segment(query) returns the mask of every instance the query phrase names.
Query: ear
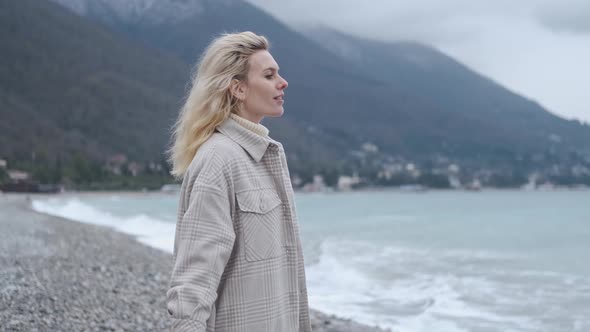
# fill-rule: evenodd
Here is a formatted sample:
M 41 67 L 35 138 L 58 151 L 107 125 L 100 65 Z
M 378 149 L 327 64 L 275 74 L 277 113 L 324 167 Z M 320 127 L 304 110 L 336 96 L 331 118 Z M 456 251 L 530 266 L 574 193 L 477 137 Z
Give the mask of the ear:
M 230 85 L 230 90 L 233 96 L 238 99 L 242 101 L 246 98 L 247 88 L 246 83 L 237 79 L 233 79 Z

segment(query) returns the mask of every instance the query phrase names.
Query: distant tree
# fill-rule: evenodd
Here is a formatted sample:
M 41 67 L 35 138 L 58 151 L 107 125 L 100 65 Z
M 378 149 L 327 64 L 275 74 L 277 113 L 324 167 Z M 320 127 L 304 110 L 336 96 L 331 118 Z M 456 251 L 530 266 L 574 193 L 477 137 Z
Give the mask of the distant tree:
M 581 185 L 586 185 L 590 186 L 590 176 L 588 175 L 581 176 L 565 175 L 562 175 L 558 176 L 551 176 L 549 177 L 549 181 L 555 184 L 560 185 L 566 186 Z
M 381 178 L 378 184 L 386 186 L 401 186 L 403 185 L 415 183 L 414 179 L 409 176 L 409 175 L 399 173 L 401 174 L 395 174 L 393 175 L 389 178 Z
M 486 182 L 486 184 L 494 187 L 503 188 L 512 188 L 519 187 L 527 183 L 528 179 L 525 174 L 516 172 L 508 172 L 504 173 L 493 174 Z
M 447 176 L 442 174 L 424 173 L 418 178 L 418 183 L 425 186 L 432 188 L 445 189 L 450 188 L 450 184 Z
M 67 165 L 64 169 L 63 175 L 69 179 L 75 184 L 80 184 L 103 180 L 105 176 L 105 174 L 99 162 L 95 160 L 89 158 L 81 153 L 77 153 L 67 164 Z
M 324 182 L 327 186 L 334 187 L 337 185 L 340 175 L 340 173 L 337 168 L 333 167 L 325 167 L 320 173 L 320 175 L 322 175 Z
M 4 168 L 0 168 L 0 183 L 4 183 L 8 181 L 9 178 L 7 173 Z

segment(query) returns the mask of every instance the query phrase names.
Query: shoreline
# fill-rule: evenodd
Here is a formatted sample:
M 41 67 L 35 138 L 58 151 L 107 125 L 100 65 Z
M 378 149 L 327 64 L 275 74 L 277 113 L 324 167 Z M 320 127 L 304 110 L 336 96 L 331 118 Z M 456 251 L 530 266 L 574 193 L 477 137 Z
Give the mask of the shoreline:
M 70 331 L 165 331 L 169 326 L 165 302 L 165 295 L 172 263 L 171 254 L 141 243 L 134 237 L 104 226 L 89 224 L 40 213 L 31 208 L 28 198 L 36 196 L 50 197 L 52 195 L 0 193 L 0 227 L 3 231 L 0 235 L 0 265 L 5 267 L 0 275 L 0 321 L 5 322 L 6 331 L 36 330 Z M 325 332 L 378 332 L 384 330 L 364 325 L 311 309 L 312 331 Z M 65 193 L 78 196 L 83 192 Z

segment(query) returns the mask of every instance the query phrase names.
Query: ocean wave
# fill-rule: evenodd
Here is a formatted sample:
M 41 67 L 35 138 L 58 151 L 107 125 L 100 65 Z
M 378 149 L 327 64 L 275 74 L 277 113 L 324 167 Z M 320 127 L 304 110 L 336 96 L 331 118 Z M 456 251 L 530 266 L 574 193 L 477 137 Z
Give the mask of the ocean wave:
M 104 211 L 77 198 L 64 199 L 33 200 L 32 207 L 35 211 L 64 218 L 86 223 L 100 225 L 110 227 L 118 231 L 135 236 L 140 242 L 164 251 L 172 253 L 173 248 L 175 224 L 168 222 L 143 214 L 139 214 L 131 216 L 118 216 L 113 214 L 108 211 Z M 116 196 L 111 199 L 118 200 Z
M 368 242 L 329 238 L 322 242 L 320 256 L 317 263 L 307 268 L 308 287 L 311 306 L 325 312 L 349 318 L 367 324 L 377 325 L 402 332 L 443 331 L 469 331 L 486 326 L 503 327 L 505 331 L 531 331 L 539 328 L 537 322 L 523 314 L 504 314 L 496 310 L 496 302 L 519 307 L 526 304 L 526 298 L 518 298 L 510 303 L 510 294 L 502 290 L 502 283 L 485 275 L 468 275 L 455 266 L 456 258 L 489 260 L 510 259 L 510 255 L 482 251 L 444 250 L 437 251 L 391 246 L 379 246 Z

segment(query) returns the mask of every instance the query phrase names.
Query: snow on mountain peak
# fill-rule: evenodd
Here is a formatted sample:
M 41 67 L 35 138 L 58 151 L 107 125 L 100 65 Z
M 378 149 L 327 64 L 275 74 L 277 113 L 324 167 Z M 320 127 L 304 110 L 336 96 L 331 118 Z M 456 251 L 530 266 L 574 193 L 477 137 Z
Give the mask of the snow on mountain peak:
M 128 22 L 133 21 L 146 19 L 154 23 L 171 20 L 176 21 L 183 19 L 202 12 L 204 0 L 51 0 L 69 9 L 82 16 L 113 16 Z

